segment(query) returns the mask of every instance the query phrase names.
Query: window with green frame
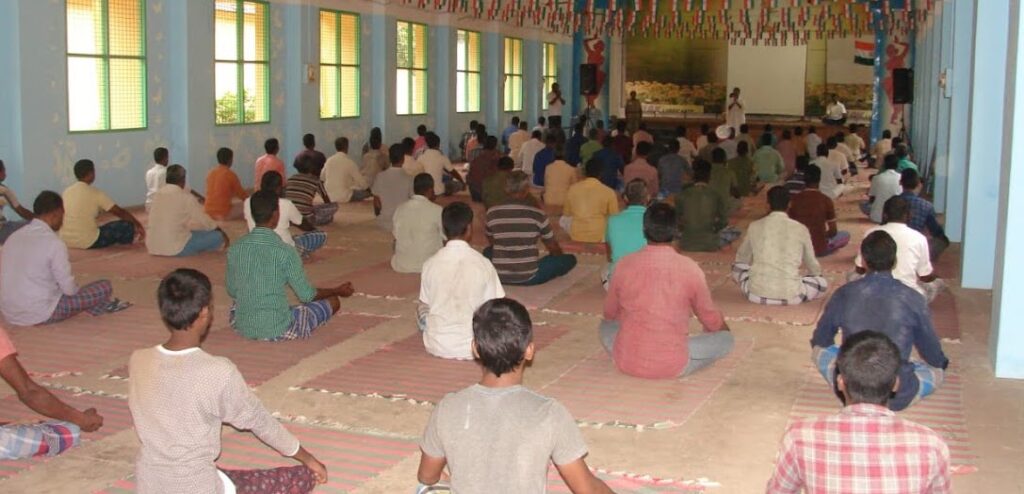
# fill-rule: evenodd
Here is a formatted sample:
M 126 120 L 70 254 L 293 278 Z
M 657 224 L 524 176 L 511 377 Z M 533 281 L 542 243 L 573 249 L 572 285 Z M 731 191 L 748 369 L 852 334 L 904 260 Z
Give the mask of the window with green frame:
M 553 43 L 544 43 L 542 54 L 542 74 L 544 87 L 542 93 L 542 109 L 547 109 L 549 105 L 546 95 L 550 92 L 552 84 L 557 83 L 558 75 L 557 45 Z
M 523 105 L 523 90 L 522 86 L 523 78 L 523 43 L 522 39 L 506 37 L 504 40 L 504 111 L 509 112 L 515 112 L 522 111 Z
M 457 30 L 456 94 L 456 112 L 480 112 L 480 105 L 481 58 L 480 43 L 480 32 Z
M 270 121 L 269 7 L 267 2 L 255 0 L 216 0 L 214 5 L 215 37 L 214 55 L 215 71 L 215 123 L 219 125 L 263 123 Z
M 66 9 L 68 128 L 70 132 L 125 130 L 146 128 L 147 124 L 146 0 L 67 0 Z
M 427 25 L 403 21 L 398 21 L 396 43 L 397 54 L 396 75 L 396 114 L 401 115 L 418 115 L 427 113 L 428 77 L 427 65 L 428 67 Z
M 320 113 L 321 119 L 360 117 L 360 18 L 358 14 L 322 9 L 320 13 Z

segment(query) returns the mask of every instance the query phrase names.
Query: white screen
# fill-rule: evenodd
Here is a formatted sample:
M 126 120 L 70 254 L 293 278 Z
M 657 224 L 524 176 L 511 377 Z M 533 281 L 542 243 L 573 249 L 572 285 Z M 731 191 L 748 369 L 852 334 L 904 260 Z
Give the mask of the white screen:
M 730 45 L 728 51 L 727 94 L 735 87 L 739 87 L 746 104 L 746 114 L 797 115 L 804 116 L 806 64 L 806 46 L 752 46 Z

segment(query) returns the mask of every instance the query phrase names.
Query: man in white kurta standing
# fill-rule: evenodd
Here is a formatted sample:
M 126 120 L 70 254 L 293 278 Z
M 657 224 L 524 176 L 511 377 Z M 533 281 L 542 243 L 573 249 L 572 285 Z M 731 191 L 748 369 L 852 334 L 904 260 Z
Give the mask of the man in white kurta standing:
M 738 134 L 740 126 L 746 124 L 745 113 L 745 103 L 742 97 L 740 88 L 736 87 L 729 96 L 726 103 L 726 125 L 734 129 Z
M 561 127 L 562 112 L 565 101 L 562 95 L 560 87 L 558 83 L 552 83 L 551 90 L 546 96 L 548 103 L 548 126 L 553 129 Z

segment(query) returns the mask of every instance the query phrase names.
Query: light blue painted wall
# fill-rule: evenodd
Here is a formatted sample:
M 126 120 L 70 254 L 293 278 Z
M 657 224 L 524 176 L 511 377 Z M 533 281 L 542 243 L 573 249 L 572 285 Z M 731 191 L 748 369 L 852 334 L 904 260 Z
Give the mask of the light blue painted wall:
M 947 195 L 945 215 L 945 229 L 948 237 L 956 243 L 963 240 L 963 228 L 967 171 L 967 139 L 969 124 L 973 53 L 974 19 L 974 2 L 957 2 L 949 0 L 954 9 L 953 52 L 951 76 L 949 80 L 952 92 L 949 125 L 949 161 L 947 181 Z
M 970 119 L 967 177 L 967 201 L 965 213 L 962 267 L 962 287 L 992 289 L 993 275 L 993 260 L 997 255 L 996 242 L 997 220 L 999 212 L 1000 175 L 997 171 L 1002 161 L 1003 150 L 998 144 L 998 136 L 1003 136 L 1006 81 L 1005 77 L 1008 34 L 1009 0 L 988 0 L 976 4 L 975 28 Z
M 17 190 L 22 190 L 23 161 L 21 145 L 21 101 L 20 97 L 21 81 L 17 76 L 20 72 L 20 28 L 18 20 L 18 1 L 1 1 L 0 6 L 0 46 L 6 47 L 0 53 L 0 66 L 8 69 L 8 75 L 0 78 L 0 159 L 4 160 L 8 176 L 4 184 Z

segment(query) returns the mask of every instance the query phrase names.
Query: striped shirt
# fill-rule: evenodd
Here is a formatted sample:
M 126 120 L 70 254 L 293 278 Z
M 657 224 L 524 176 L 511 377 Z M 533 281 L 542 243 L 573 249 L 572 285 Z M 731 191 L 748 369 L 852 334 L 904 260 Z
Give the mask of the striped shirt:
M 292 314 L 285 290 L 286 285 L 291 287 L 300 303 L 307 303 L 313 300 L 317 289 L 310 284 L 303 269 L 298 252 L 292 247 L 285 244 L 273 230 L 258 226 L 231 245 L 227 253 L 226 287 L 236 306 L 235 329 L 246 338 L 263 340 L 276 338 L 285 332 L 292 322 Z
M 489 209 L 486 214 L 486 232 L 493 244 L 493 256 L 492 261 L 503 283 L 522 283 L 531 279 L 538 270 L 539 251 L 537 243 L 538 237 L 545 240 L 553 239 L 554 235 L 545 212 L 520 200 L 511 200 L 510 202 Z
M 311 216 L 313 213 L 313 200 L 318 194 L 322 199 L 326 203 L 330 201 L 323 184 L 318 177 L 307 174 L 296 174 L 288 180 L 285 190 L 285 197 L 293 202 L 293 203 L 303 216 Z

